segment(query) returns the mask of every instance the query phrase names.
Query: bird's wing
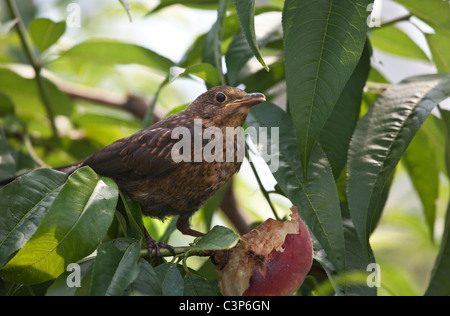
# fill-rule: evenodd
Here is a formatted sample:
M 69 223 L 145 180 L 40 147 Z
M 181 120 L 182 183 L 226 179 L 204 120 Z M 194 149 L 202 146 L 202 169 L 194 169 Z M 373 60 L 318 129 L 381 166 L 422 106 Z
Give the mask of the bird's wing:
M 128 137 L 119 140 L 103 148 L 87 158 L 83 165 L 89 166 L 100 175 L 116 178 L 121 178 L 128 177 L 132 178 L 142 176 L 152 177 L 174 169 L 178 165 L 171 159 L 171 151 L 173 144 L 176 140 L 171 140 L 171 128 L 157 127 L 141 131 Z

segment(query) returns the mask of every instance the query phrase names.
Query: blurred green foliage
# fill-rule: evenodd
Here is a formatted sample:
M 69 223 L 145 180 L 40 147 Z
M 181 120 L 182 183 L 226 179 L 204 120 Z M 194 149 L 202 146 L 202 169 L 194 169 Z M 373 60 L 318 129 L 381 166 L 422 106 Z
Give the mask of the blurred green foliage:
M 0 180 L 38 168 L 76 162 L 111 142 L 134 133 L 157 119 L 181 110 L 206 88 L 223 84 L 244 86 L 250 92 L 263 92 L 269 101 L 251 110 L 247 126 L 280 128 L 280 168 L 272 174 L 258 163 L 265 195 L 261 194 L 252 169 L 245 165 L 231 186 L 247 225 L 259 223 L 272 215 L 266 195 L 282 218 L 294 203 L 314 236 L 315 265 L 323 274 L 311 273 L 297 295 L 450 295 L 450 215 L 447 211 L 450 126 L 446 110 L 435 106 L 450 96 L 449 29 L 450 4 L 439 0 L 396 1 L 401 14 L 388 21 L 381 15 L 381 27 L 368 28 L 371 0 L 322 1 L 295 0 L 243 1 L 212 0 L 174 1 L 56 0 L 52 1 L 1 0 L 0 9 Z M 180 247 L 194 241 L 178 234 L 171 219 L 163 223 L 142 217 L 136 204 L 118 190 L 112 180 L 98 176 L 89 169 L 81 169 L 71 177 L 47 169 L 34 171 L 0 190 L 0 295 L 53 295 L 219 295 L 214 267 L 206 258 L 193 257 L 168 263 L 153 268 L 144 258 L 141 225 L 145 225 L 154 238 Z M 384 52 L 413 66 L 420 62 L 436 67 L 432 74 L 390 83 L 375 52 Z M 193 216 L 192 225 L 206 232 L 218 224 L 240 230 L 220 209 L 224 189 Z M 214 243 L 199 242 L 188 250 L 228 248 L 236 238 L 233 231 L 216 227 L 207 235 Z M 80 262 L 82 279 L 89 287 L 68 288 L 66 264 Z M 379 289 L 367 287 L 368 264 L 376 262 L 380 266 L 381 282 Z M 404 30 L 405 24 L 420 34 L 423 44 Z M 57 210 L 67 208 L 76 224 L 67 221 Z M 19 15 L 10 14 L 11 3 L 16 3 Z M 423 30 L 423 22 L 435 29 L 433 34 Z M 51 257 L 50 269 L 41 261 Z M 40 253 L 31 250 L 47 243 Z M 100 218 L 98 209 L 107 210 Z

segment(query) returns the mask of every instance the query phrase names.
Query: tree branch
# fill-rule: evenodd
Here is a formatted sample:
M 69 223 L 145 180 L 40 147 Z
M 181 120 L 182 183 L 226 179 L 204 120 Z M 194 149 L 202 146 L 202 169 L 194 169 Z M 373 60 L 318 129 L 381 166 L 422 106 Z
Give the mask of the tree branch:
M 34 54 L 33 50 L 27 39 L 27 32 L 24 25 L 22 18 L 14 0 L 6 0 L 7 5 L 10 13 L 13 19 L 17 20 L 15 27 L 17 31 L 20 38 L 23 49 L 24 50 L 30 64 L 33 68 L 35 73 L 34 79 L 35 78 L 39 93 L 43 104 L 47 113 L 50 123 L 53 135 L 57 137 L 57 132 L 50 100 L 46 89 L 44 80 L 41 74 L 42 67 L 40 63 Z
M 232 181 L 223 194 L 220 204 L 220 208 L 222 211 L 228 218 L 232 223 L 237 230 L 240 235 L 246 234 L 249 230 L 249 224 L 246 219 L 242 216 L 242 212 L 237 203 L 234 192 L 233 187 L 234 182 Z
M 250 149 L 247 143 L 246 146 L 246 152 L 247 158 L 258 183 L 260 190 L 267 201 L 272 211 L 276 220 L 280 221 L 281 220 L 277 213 L 275 208 L 272 202 L 271 201 L 269 194 L 265 188 L 264 187 L 257 171 L 256 168 L 251 160 L 249 159 L 248 150 L 250 150 Z

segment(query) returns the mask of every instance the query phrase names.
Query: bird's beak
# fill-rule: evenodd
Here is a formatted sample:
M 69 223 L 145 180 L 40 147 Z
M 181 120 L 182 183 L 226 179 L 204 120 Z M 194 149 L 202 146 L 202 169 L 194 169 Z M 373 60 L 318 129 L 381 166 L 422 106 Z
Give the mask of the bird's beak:
M 249 94 L 248 94 L 242 98 L 234 101 L 227 104 L 227 107 L 232 105 L 247 106 L 252 106 L 260 103 L 266 101 L 264 94 L 258 93 L 251 93 Z

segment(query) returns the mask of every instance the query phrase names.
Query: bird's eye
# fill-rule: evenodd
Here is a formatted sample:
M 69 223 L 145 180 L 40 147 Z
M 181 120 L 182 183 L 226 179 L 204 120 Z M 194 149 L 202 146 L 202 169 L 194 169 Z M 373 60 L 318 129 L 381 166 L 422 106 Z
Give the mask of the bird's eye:
M 216 96 L 216 101 L 217 101 L 221 103 L 225 101 L 226 100 L 226 96 L 222 93 L 218 93 Z

